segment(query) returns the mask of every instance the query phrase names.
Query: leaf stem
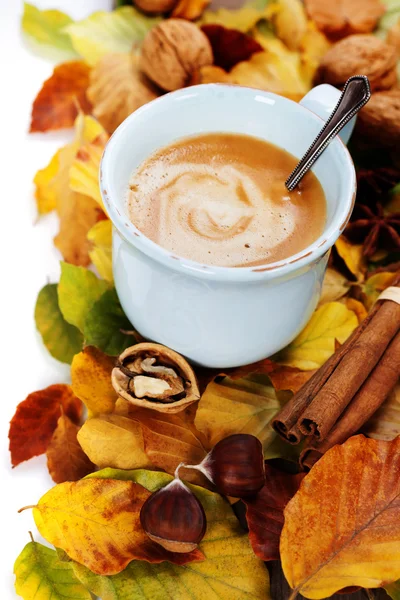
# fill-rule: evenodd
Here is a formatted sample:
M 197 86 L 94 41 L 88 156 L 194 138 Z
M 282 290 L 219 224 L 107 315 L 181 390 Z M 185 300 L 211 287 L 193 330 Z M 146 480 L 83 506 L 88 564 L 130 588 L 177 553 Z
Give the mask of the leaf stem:
M 18 510 L 18 514 L 28 509 L 32 509 L 37 507 L 37 505 L 28 505 L 24 507 L 23 507 Z
M 33 535 L 31 531 L 28 532 L 31 539 L 32 543 L 35 543 L 35 541 L 33 537 Z
M 298 589 L 296 588 L 293 590 L 292 590 L 291 594 L 288 599 L 289 600 L 295 600 L 297 598 L 298 594 Z

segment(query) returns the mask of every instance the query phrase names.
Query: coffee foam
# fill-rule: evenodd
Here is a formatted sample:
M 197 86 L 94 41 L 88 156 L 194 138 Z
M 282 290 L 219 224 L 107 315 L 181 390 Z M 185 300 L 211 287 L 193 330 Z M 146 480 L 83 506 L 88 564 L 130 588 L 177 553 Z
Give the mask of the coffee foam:
M 206 152 L 192 152 L 195 146 L 193 138 L 189 145 L 171 146 L 151 157 L 133 174 L 128 195 L 128 207 L 132 222 L 148 237 L 174 254 L 202 263 L 224 266 L 247 266 L 260 264 L 279 259 L 296 229 L 296 213 L 282 183 L 276 183 L 276 173 L 265 172 L 264 176 L 238 160 L 232 160 L 229 151 L 220 156 Z

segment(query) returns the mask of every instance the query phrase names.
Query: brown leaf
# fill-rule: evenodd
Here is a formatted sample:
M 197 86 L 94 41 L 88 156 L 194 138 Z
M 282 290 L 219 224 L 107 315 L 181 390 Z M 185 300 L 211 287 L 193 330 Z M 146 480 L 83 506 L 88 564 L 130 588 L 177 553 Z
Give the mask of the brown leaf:
M 293 367 L 281 366 L 277 365 L 277 368 L 268 375 L 276 391 L 289 390 L 296 394 L 302 386 L 309 380 L 316 371 L 315 370 L 307 371 L 301 371 L 300 369 Z
M 56 428 L 47 450 L 47 464 L 50 475 L 55 483 L 62 483 L 68 481 L 76 481 L 84 477 L 95 470 L 95 466 L 89 459 L 82 449 L 78 441 L 77 436 L 80 427 L 74 423 L 63 412 L 59 418 Z
M 74 395 L 70 386 L 62 384 L 56 384 L 42 390 L 32 393 L 18 405 L 16 412 L 11 421 L 9 433 L 11 460 L 14 467 L 26 460 L 46 452 L 61 413 L 61 407 L 74 424 L 80 422 L 83 406 L 81 401 Z
M 71 61 L 56 66 L 50 78 L 45 81 L 33 103 L 30 133 L 42 132 L 64 128 L 72 127 L 78 113 L 78 107 L 88 115 L 91 111 L 91 105 L 86 97 L 86 93 L 89 83 L 90 68 L 82 61 Z
M 266 464 L 266 483 L 253 500 L 243 500 L 247 508 L 246 517 L 249 529 L 249 538 L 254 552 L 262 561 L 279 560 L 279 541 L 284 522 L 283 512 L 286 505 L 297 491 L 305 473 L 293 474 L 288 474 Z
M 262 46 L 255 40 L 246 34 L 234 29 L 229 29 L 219 25 L 210 24 L 202 26 L 202 30 L 208 38 L 212 47 L 214 59 L 214 65 L 228 71 L 239 62 L 247 60 L 255 53 L 264 51 Z
M 210 0 L 179 0 L 172 12 L 171 17 L 176 18 L 181 18 L 189 20 L 194 20 L 200 17 L 207 6 L 210 2 Z

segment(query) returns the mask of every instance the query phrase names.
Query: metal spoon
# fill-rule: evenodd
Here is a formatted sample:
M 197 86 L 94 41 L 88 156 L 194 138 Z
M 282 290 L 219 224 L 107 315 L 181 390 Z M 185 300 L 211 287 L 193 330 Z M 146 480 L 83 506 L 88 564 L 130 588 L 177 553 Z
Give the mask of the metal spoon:
M 348 79 L 336 106 L 320 132 L 288 178 L 285 183 L 286 187 L 289 191 L 293 191 L 297 185 L 307 172 L 314 164 L 319 157 L 336 135 L 369 100 L 371 95 L 370 87 L 368 78 L 363 75 L 357 75 Z

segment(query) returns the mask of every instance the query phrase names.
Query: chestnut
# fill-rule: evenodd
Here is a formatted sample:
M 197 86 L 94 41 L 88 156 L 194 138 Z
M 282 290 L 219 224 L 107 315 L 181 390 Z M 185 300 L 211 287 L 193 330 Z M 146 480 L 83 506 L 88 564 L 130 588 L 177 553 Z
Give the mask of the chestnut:
M 219 441 L 199 465 L 179 465 L 188 468 L 194 468 L 202 472 L 216 487 L 219 492 L 225 495 L 240 498 L 248 498 L 254 496 L 265 485 L 265 468 L 262 444 L 255 436 L 248 434 L 233 434 Z
M 141 525 L 150 539 L 172 552 L 186 553 L 195 549 L 204 536 L 206 529 L 206 518 L 203 507 L 197 498 L 177 476 L 173 481 L 150 496 L 142 506 L 140 514 Z

